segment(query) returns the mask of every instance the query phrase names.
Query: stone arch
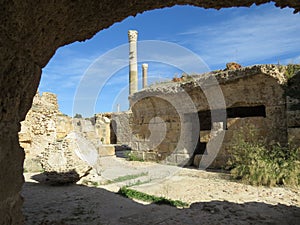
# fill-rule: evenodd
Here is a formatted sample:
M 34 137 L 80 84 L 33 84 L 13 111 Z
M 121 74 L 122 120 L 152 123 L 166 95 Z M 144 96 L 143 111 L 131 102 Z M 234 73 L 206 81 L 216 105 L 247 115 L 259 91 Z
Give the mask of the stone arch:
M 129 16 L 134 16 L 147 10 L 186 4 L 207 8 L 213 8 L 217 9 L 238 6 L 249 6 L 254 3 L 259 4 L 270 2 L 270 0 L 243 0 L 225 1 L 203 0 L 150 0 L 146 1 L 128 0 L 118 0 L 114 1 L 108 0 L 71 1 L 47 2 L 1 0 L 0 21 L 1 21 L 0 56 L 1 65 L 0 70 L 0 178 L 0 224 L 22 224 L 21 206 L 23 201 L 19 193 L 23 183 L 22 169 L 24 157 L 24 153 L 18 142 L 18 132 L 20 128 L 20 123 L 24 118 L 30 107 L 38 86 L 41 74 L 41 70 L 47 63 L 59 47 L 76 41 L 83 41 L 90 38 L 96 33 Z M 298 0 L 274 0 L 277 7 L 293 7 L 296 13 L 300 11 L 300 5 Z

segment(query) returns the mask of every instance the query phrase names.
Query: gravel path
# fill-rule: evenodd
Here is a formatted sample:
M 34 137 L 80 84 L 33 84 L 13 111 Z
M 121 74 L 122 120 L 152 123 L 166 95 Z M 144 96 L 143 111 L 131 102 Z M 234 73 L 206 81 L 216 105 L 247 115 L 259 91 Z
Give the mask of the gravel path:
M 86 178 L 103 185 L 96 187 L 80 185 L 56 186 L 49 186 L 31 179 L 32 174 L 25 173 L 25 182 L 22 193 L 25 199 L 23 211 L 26 219 L 25 223 L 29 225 L 40 224 L 45 225 L 66 224 L 70 225 L 83 224 L 95 225 L 106 224 L 134 225 L 149 224 L 170 224 L 174 225 L 185 224 L 293 224 L 300 224 L 300 189 L 255 187 L 234 182 L 227 179 L 227 175 L 191 169 L 160 165 L 153 163 L 129 162 L 114 157 L 105 159 L 102 163 L 103 168 L 102 177 L 91 175 Z M 150 204 L 146 205 L 123 197 L 114 193 L 120 186 L 132 184 L 138 181 L 147 182 L 141 185 L 130 187 L 146 193 L 163 196 L 168 198 L 181 200 L 191 204 L 189 208 L 179 209 L 170 206 Z M 132 174 L 142 174 L 141 178 L 104 185 L 105 181 Z

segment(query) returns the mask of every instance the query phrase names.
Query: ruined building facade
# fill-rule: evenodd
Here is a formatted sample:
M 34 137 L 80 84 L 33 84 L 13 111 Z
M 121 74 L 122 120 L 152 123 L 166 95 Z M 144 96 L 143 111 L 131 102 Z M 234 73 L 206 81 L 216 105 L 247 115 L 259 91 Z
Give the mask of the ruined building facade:
M 213 72 L 197 76 L 187 77 L 181 82 L 172 82 L 155 85 L 131 95 L 132 113 L 116 114 L 114 118 L 117 122 L 116 131 L 119 143 L 125 143 L 132 147 L 136 155 L 146 160 L 162 161 L 178 165 L 193 164 L 197 166 L 219 168 L 224 166 L 228 158 L 228 151 L 234 143 L 235 139 L 238 135 L 253 132 L 253 141 L 263 139 L 268 144 L 279 143 L 283 145 L 287 144 L 289 139 L 298 145 L 300 140 L 299 107 L 299 98 L 297 94 L 299 72 L 288 82 L 285 75 L 286 67 L 274 65 L 260 65 L 233 70 Z M 216 93 L 219 87 L 223 95 L 219 98 Z M 123 124 L 129 125 L 129 130 Z M 222 106 L 222 97 L 224 101 Z

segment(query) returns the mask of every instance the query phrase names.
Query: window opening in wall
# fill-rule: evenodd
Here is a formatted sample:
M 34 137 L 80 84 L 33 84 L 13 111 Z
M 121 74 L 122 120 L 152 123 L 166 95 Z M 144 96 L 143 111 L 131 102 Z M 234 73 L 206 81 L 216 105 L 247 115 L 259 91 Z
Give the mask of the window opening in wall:
M 266 117 L 266 112 L 265 107 L 264 105 L 260 105 L 258 106 L 247 106 L 239 107 L 227 108 L 227 118 L 234 118 L 238 117 L 242 118 L 247 117 Z
M 263 105 L 259 105 L 257 106 L 246 106 L 236 107 L 226 108 L 227 118 L 235 118 L 240 117 L 238 118 L 253 117 L 266 117 L 266 113 L 265 106 Z M 222 111 L 220 110 L 215 110 L 213 111 L 209 110 L 204 110 L 206 111 L 199 111 L 198 114 L 199 119 L 200 123 L 200 129 L 201 131 L 210 130 L 212 129 L 212 114 L 215 114 L 214 118 L 219 119 L 218 114 L 222 115 Z M 221 122 L 221 118 L 220 116 L 220 121 L 218 122 Z M 219 121 L 214 121 L 217 122 Z

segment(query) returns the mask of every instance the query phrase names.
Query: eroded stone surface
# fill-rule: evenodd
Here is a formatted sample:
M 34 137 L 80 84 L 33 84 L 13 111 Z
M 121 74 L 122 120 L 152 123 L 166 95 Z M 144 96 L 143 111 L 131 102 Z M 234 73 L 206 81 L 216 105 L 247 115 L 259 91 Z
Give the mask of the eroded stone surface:
M 33 100 L 33 104 L 25 119 L 22 123 L 21 130 L 19 134 L 20 145 L 24 148 L 26 155 L 24 165 L 25 171 L 30 172 L 39 172 L 43 171 L 47 174 L 49 183 L 55 183 L 59 184 L 76 182 L 82 177 L 87 174 L 91 167 L 95 166 L 98 156 L 98 151 L 100 156 L 107 155 L 114 155 L 114 146 L 109 146 L 105 147 L 101 144 L 109 143 L 110 139 L 110 119 L 100 113 L 91 118 L 72 118 L 60 112 L 57 102 L 57 96 L 52 93 L 43 93 L 41 96 L 38 92 Z

